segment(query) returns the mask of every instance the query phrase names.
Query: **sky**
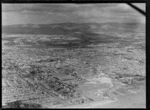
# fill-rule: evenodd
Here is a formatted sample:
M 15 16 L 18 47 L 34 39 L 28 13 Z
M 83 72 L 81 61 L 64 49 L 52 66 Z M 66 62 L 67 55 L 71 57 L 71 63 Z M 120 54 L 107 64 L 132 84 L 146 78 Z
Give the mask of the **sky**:
M 112 22 L 131 23 L 145 23 L 145 16 L 144 16 L 126 4 L 120 3 L 105 3 L 99 4 L 101 3 L 97 4 L 2 4 L 2 25 L 7 25 L 26 24 L 43 24 L 62 23 L 68 22 L 79 23 L 92 23 L 90 22 L 99 23 Z M 135 3 L 135 5 L 145 11 L 145 3 Z

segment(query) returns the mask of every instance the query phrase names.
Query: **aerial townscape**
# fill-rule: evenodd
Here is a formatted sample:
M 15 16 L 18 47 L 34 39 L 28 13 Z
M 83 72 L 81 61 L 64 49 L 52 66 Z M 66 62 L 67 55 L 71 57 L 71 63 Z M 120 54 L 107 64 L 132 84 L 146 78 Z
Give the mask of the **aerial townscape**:
M 146 103 L 146 97 L 145 93 L 146 89 L 145 85 L 146 77 L 146 65 L 145 61 L 146 57 L 145 48 L 145 25 L 140 23 L 137 27 L 134 23 L 120 23 L 116 22 L 98 23 L 75 23 L 68 22 L 64 23 L 42 24 L 31 24 L 23 25 L 25 24 L 7 25 L 2 27 L 2 104 L 3 108 L 90 108 L 129 107 L 135 106 L 136 107 L 144 107 Z

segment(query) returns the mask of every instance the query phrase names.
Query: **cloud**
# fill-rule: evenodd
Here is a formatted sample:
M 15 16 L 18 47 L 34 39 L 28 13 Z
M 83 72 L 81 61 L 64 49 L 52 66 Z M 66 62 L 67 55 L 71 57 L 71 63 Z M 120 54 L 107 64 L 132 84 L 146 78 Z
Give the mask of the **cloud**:
M 41 23 L 45 24 L 52 23 L 75 22 L 79 23 L 86 22 L 127 22 L 131 21 L 134 22 L 134 21 L 139 22 L 144 21 L 144 17 L 136 11 L 126 4 L 109 3 L 103 4 L 105 3 L 101 4 L 2 4 L 2 25 L 19 24 L 24 24 L 28 23 L 37 24 Z M 139 4 L 138 4 L 139 6 L 141 5 Z M 142 8 L 144 6 L 143 4 Z
M 28 12 L 30 11 L 41 12 L 45 11 L 50 12 L 56 12 L 54 13 L 59 12 L 61 12 L 70 11 L 70 12 L 74 10 L 72 6 L 72 8 L 69 7 L 67 6 L 69 5 L 62 4 L 64 5 L 54 4 L 2 4 L 2 12 L 21 12 L 28 11 Z M 67 9 L 69 8 L 69 10 Z

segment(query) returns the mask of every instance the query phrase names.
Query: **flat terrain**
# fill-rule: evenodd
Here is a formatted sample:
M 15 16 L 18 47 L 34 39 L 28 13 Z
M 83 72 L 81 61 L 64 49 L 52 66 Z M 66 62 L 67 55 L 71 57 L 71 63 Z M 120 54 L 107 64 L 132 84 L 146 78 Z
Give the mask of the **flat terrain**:
M 126 95 L 127 96 L 120 97 L 115 101 L 108 100 L 104 101 L 99 101 L 93 102 L 89 104 L 83 104 L 74 106 L 64 107 L 67 108 L 146 108 L 146 96 L 145 91 L 142 91 L 142 92 L 134 94 Z
M 136 25 L 132 23 L 90 23 L 77 24 L 75 23 L 59 23 L 61 24 L 42 25 L 38 25 L 38 28 L 31 25 L 24 26 L 18 25 L 4 26 L 2 30 L 3 34 L 2 35 L 2 101 L 3 107 L 8 108 L 82 108 L 146 108 L 146 98 L 145 94 L 146 92 L 145 83 L 146 79 L 145 48 L 145 29 L 143 24 Z

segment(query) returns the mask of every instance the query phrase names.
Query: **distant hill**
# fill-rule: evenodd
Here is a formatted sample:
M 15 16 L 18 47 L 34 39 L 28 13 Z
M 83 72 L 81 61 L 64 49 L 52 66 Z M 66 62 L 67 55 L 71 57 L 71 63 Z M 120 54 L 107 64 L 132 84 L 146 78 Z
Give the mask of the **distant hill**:
M 48 24 L 29 24 L 23 25 L 25 24 L 14 25 L 2 26 L 2 33 L 9 34 L 51 34 L 64 35 L 68 34 L 81 33 L 88 32 L 93 33 L 93 31 L 98 29 L 99 30 L 104 31 L 102 30 L 111 31 L 121 32 L 127 31 L 125 32 L 138 31 L 145 31 L 145 27 L 144 24 L 126 23 L 120 23 L 110 22 L 108 23 L 66 23 Z M 95 28 L 90 28 L 93 27 Z

